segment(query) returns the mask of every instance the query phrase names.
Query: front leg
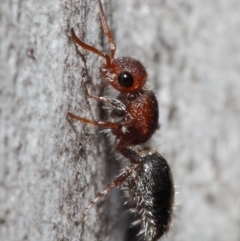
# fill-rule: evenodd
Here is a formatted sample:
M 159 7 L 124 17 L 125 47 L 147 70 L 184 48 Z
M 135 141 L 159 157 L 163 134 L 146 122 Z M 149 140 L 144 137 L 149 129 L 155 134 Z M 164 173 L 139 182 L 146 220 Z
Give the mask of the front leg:
M 110 116 L 113 118 L 120 118 L 120 120 L 119 121 L 111 122 L 106 121 L 90 120 L 76 115 L 72 113 L 68 112 L 69 117 L 82 122 L 90 124 L 108 129 L 117 130 L 121 129 L 125 126 L 127 126 L 131 125 L 132 120 L 130 115 L 127 110 L 127 108 L 122 102 L 118 100 L 113 98 L 103 97 L 94 96 L 88 93 L 87 88 L 86 91 L 86 97 L 94 99 L 98 101 L 102 101 L 111 107 L 111 112 Z

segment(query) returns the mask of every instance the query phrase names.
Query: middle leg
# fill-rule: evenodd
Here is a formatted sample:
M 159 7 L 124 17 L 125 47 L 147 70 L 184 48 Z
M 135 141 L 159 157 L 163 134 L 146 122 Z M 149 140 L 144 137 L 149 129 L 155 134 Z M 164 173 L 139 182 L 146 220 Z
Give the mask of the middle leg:
M 68 116 L 76 120 L 86 123 L 101 127 L 103 127 L 109 129 L 118 129 L 122 127 L 118 124 L 113 122 L 97 121 L 91 120 L 78 116 L 75 115 L 69 112 L 68 111 Z
M 120 114 L 121 112 L 121 116 L 125 116 L 127 113 L 127 109 L 126 105 L 123 104 L 120 100 L 112 98 L 100 96 L 94 96 L 90 94 L 89 93 L 86 88 L 85 93 L 88 98 L 94 99 L 98 101 L 102 101 L 111 107 L 114 111 L 114 112 L 118 112 Z

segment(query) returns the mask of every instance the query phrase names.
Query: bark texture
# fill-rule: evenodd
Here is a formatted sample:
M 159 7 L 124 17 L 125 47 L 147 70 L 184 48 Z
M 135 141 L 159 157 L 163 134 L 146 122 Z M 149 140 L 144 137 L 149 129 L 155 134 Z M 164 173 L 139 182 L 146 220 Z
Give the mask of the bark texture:
M 78 122 L 69 121 L 66 117 L 68 111 L 93 119 L 97 119 L 101 111 L 97 103 L 85 98 L 83 86 L 87 81 L 92 94 L 98 94 L 100 81 L 98 70 L 101 64 L 100 58 L 75 46 L 71 39 L 70 30 L 73 26 L 77 35 L 86 42 L 102 50 L 103 44 L 107 50 L 100 26 L 97 1 L 45 1 L 17 1 L 2 0 L 0 6 L 0 180 L 0 240 L 16 241 L 23 240 L 65 240 L 97 241 L 101 240 L 130 241 L 127 234 L 128 220 L 123 211 L 123 203 L 117 191 L 111 192 L 110 197 L 93 208 L 84 224 L 78 224 L 81 214 L 91 198 L 104 189 L 117 172 L 115 171 L 116 159 L 106 143 L 104 136 L 94 127 Z M 182 0 L 176 1 L 154 0 L 114 0 L 104 2 L 105 11 L 117 44 L 117 56 L 128 55 L 135 57 L 143 62 L 148 69 L 150 86 L 154 89 L 160 104 L 160 120 L 161 128 L 156 134 L 151 145 L 158 149 L 167 159 L 172 169 L 177 191 L 181 193 L 176 197 L 177 205 L 173 226 L 166 238 L 167 240 L 190 241 L 236 241 L 240 240 L 240 102 L 239 94 L 240 90 L 240 4 L 239 0 L 221 1 L 200 1 Z

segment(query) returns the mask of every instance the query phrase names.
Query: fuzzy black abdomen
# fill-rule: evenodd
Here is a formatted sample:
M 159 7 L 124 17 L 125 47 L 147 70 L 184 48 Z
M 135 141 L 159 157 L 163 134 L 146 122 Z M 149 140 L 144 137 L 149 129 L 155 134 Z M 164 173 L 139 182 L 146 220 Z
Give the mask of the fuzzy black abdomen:
M 141 231 L 145 237 L 145 241 L 155 241 L 159 239 L 163 234 L 167 232 L 170 226 L 172 213 L 172 209 L 174 200 L 174 188 L 171 171 L 166 161 L 160 154 L 155 152 L 156 153 L 150 153 L 145 156 L 141 158 L 141 164 L 139 168 L 135 173 L 132 178 L 129 179 L 129 192 L 130 196 L 134 202 L 135 207 L 138 214 L 137 219 L 141 219 Z

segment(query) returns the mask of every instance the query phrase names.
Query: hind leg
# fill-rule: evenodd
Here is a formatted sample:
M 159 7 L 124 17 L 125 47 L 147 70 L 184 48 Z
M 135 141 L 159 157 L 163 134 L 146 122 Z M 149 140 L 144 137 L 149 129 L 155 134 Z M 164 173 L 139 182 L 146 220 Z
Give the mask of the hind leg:
M 123 172 L 113 181 L 109 184 L 109 185 L 105 190 L 101 192 L 93 199 L 85 210 L 83 214 L 82 213 L 81 221 L 83 221 L 85 220 L 88 213 L 91 208 L 97 203 L 99 199 L 107 195 L 113 188 L 118 186 L 122 184 L 132 173 L 134 171 L 138 168 L 139 164 L 134 164 L 129 167 Z

